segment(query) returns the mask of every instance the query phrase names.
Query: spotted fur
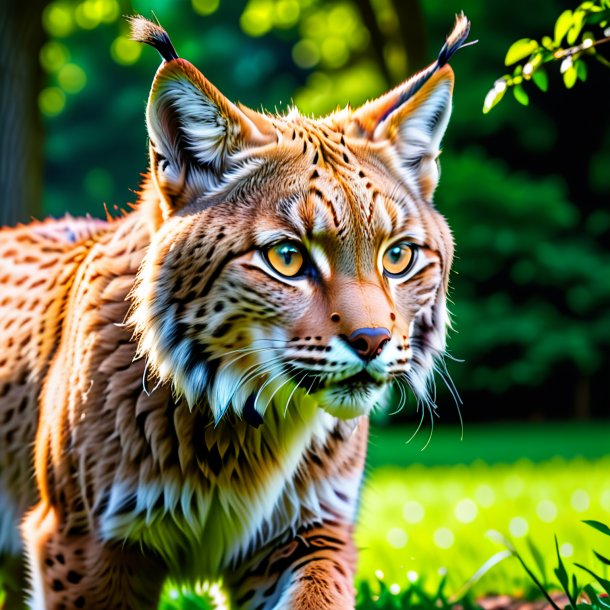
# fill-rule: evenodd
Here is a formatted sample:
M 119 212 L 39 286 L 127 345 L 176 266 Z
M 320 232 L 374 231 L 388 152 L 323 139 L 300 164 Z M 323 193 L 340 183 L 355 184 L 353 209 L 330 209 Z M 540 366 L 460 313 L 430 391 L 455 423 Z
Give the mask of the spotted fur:
M 189 63 L 178 56 L 162 28 L 135 19 L 135 37 L 158 48 L 164 59 L 154 80 L 146 112 L 150 141 L 150 171 L 133 211 L 116 220 L 64 219 L 0 230 L 0 561 L 7 586 L 20 578 L 19 554 L 27 559 L 29 607 L 35 610 L 155 608 L 165 577 L 184 583 L 222 577 L 237 610 L 353 609 L 355 552 L 352 536 L 365 457 L 369 413 L 409 387 L 424 401 L 435 361 L 444 352 L 447 286 L 453 246 L 447 223 L 430 202 L 438 179 L 437 156 L 450 111 L 453 74 L 446 61 L 465 39 L 469 23 L 461 17 L 435 65 L 375 101 L 313 121 L 293 110 L 284 116 L 263 115 L 230 102 Z M 296 279 L 281 275 L 266 259 L 268 247 L 286 240 L 298 244 L 309 264 Z M 412 245 L 415 263 L 399 278 L 387 276 L 381 267 L 384 250 L 401 238 Z M 20 586 L 9 586 L 6 607 L 19 608 Z M 383 335 L 371 350 L 366 337 Z

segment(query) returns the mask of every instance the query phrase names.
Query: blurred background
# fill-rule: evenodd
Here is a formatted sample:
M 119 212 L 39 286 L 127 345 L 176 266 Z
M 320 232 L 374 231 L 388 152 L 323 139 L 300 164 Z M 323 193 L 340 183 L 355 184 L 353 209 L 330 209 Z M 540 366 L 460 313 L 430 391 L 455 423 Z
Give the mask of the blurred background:
M 566 91 L 557 70 L 549 69 L 550 85 L 547 94 L 529 87 L 530 105 L 524 108 L 508 95 L 490 114 L 482 115 L 484 96 L 504 70 L 504 54 L 515 39 L 549 34 L 559 13 L 574 4 L 557 0 L 482 2 L 471 0 L 56 0 L 25 0 L 0 7 L 0 219 L 4 225 L 52 215 L 116 212 L 131 202 L 148 160 L 143 108 L 159 59 L 154 50 L 129 42 L 125 14 L 155 15 L 171 35 L 179 54 L 192 62 L 229 97 L 255 108 L 282 112 L 295 103 L 304 113 L 317 115 L 376 96 L 434 60 L 461 9 L 473 21 L 471 37 L 480 43 L 459 52 L 451 62 L 456 74 L 454 112 L 443 147 L 442 177 L 434 200 L 454 230 L 457 256 L 452 277 L 451 306 L 455 330 L 450 334 L 448 370 L 462 398 L 463 440 L 457 405 L 439 377 L 433 436 L 428 416 L 410 444 L 422 415 L 414 403 L 397 415 L 378 415 L 373 430 L 359 537 L 362 548 L 360 578 L 376 581 L 378 577 L 399 587 L 422 578 L 437 582 L 444 567 L 455 591 L 497 548 L 484 535 L 489 529 L 551 548 L 553 531 L 560 538 L 562 556 L 583 561 L 588 558 L 580 518 L 606 519 L 610 506 L 610 462 L 605 456 L 609 442 L 610 363 L 610 155 L 609 70 L 591 61 L 587 82 Z M 485 576 L 484 590 L 521 587 L 510 568 Z

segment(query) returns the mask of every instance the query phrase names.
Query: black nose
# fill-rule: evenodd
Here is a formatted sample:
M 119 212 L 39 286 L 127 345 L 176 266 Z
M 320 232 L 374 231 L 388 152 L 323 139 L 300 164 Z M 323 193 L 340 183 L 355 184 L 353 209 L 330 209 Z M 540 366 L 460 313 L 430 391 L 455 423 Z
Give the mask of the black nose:
M 362 328 L 355 330 L 352 334 L 345 338 L 350 347 L 364 360 L 371 360 L 380 354 L 384 346 L 391 339 L 391 334 L 389 330 L 381 327 L 375 328 Z

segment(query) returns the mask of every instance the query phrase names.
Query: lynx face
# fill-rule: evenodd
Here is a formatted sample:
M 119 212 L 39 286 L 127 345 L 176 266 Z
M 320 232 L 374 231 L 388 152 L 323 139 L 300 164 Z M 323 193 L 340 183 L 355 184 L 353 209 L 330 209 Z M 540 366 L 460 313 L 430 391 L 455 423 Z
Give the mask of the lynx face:
M 271 403 L 282 409 L 298 409 L 299 401 L 312 400 L 329 413 L 344 419 L 359 416 L 384 403 L 391 385 L 409 386 L 423 398 L 435 359 L 444 350 L 447 319 L 445 295 L 452 256 L 452 239 L 445 221 L 430 203 L 438 178 L 437 155 L 450 112 L 453 72 L 442 60 L 387 94 L 355 110 L 348 108 L 315 122 L 294 110 L 285 116 L 265 116 L 229 102 L 189 63 L 167 52 L 152 87 L 147 112 L 153 178 L 162 199 L 162 215 L 154 221 L 154 236 L 135 288 L 132 316 L 142 355 L 147 358 L 152 378 L 170 382 L 192 407 L 208 404 L 218 421 L 226 411 L 261 416 Z M 159 47 L 151 30 L 141 33 L 140 39 Z

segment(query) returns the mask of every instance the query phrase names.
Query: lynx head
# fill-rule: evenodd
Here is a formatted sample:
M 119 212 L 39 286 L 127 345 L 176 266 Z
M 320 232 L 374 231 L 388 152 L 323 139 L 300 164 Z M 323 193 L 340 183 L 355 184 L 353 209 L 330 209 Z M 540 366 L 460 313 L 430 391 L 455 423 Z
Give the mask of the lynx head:
M 287 409 L 299 409 L 299 401 L 312 400 L 329 413 L 345 419 L 363 415 L 382 402 L 393 384 L 408 385 L 422 398 L 437 357 L 444 352 L 447 321 L 446 293 L 453 248 L 449 227 L 430 202 L 439 177 L 438 162 L 441 141 L 449 118 L 454 77 L 447 60 L 465 42 L 470 23 L 461 15 L 436 62 L 395 89 L 355 110 L 347 108 L 316 121 L 293 110 L 280 116 L 265 115 L 228 101 L 192 64 L 177 56 L 164 30 L 139 17 L 133 21 L 134 38 L 157 47 L 164 59 L 153 82 L 147 109 L 151 171 L 159 209 L 152 242 L 137 280 L 132 317 L 141 352 L 147 359 L 151 371 L 195 407 L 210 408 L 218 421 L 229 408 L 242 417 L 244 410 L 262 415 L 270 403 Z

